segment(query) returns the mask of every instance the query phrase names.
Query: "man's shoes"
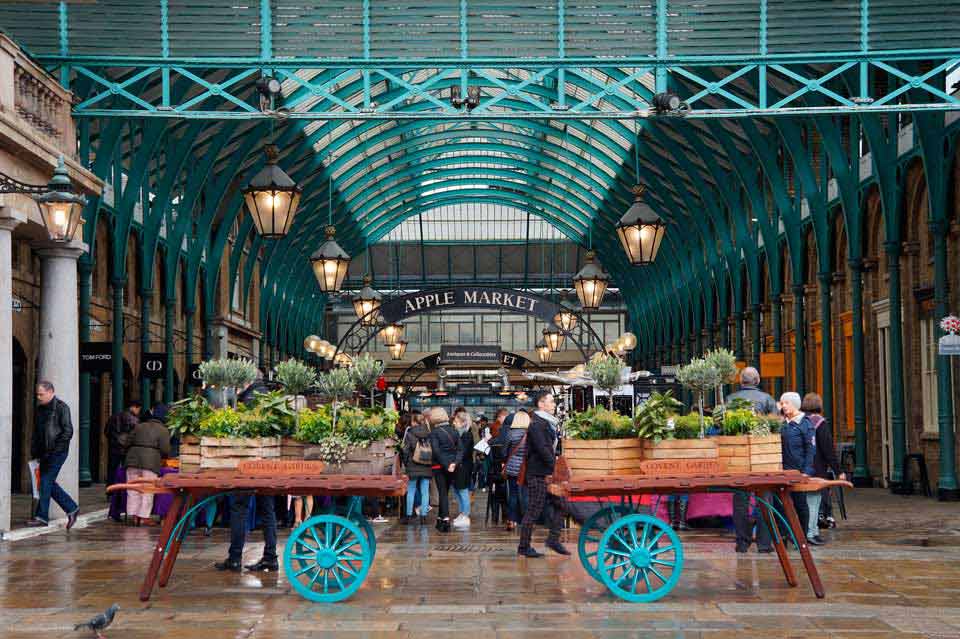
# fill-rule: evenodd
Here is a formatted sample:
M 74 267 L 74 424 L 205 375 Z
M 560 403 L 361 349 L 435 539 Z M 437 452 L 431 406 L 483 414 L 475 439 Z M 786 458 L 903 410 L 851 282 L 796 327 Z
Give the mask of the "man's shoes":
M 32 518 L 26 522 L 26 526 L 34 528 L 40 527 L 44 527 L 48 526 L 48 522 L 36 518 Z
M 737 553 L 747 553 L 749 549 L 749 544 L 745 544 L 737 543 L 735 549 Z
M 79 513 L 79 507 L 74 512 L 70 513 L 67 517 L 65 528 L 68 532 L 75 524 Z
M 545 544 L 546 547 L 561 555 L 569 556 L 572 553 L 567 549 L 558 541 L 552 541 L 548 540 Z
M 443 519 L 438 518 L 436 522 L 436 527 L 439 532 L 445 533 L 450 532 L 451 524 L 449 518 Z
M 274 560 L 272 562 L 262 559 L 256 563 L 244 566 L 248 570 L 252 572 L 278 572 L 279 569 L 278 562 Z
M 813 537 L 808 537 L 807 542 L 811 545 L 818 546 L 825 545 L 826 541 L 819 535 Z
M 758 547 L 757 552 L 761 554 L 767 554 L 772 553 L 774 549 L 771 547 Z
M 221 571 L 241 572 L 242 570 L 241 562 L 230 560 L 229 559 L 222 562 L 215 563 L 216 570 Z
M 518 548 L 517 556 L 521 556 L 531 558 L 539 558 L 545 556 L 533 548 L 529 547 L 525 549 Z

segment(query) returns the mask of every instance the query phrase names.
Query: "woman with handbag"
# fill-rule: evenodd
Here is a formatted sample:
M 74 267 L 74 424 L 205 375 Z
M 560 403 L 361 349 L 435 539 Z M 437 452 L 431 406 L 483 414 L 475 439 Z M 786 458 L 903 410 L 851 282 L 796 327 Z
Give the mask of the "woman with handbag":
M 525 457 L 527 434 L 530 421 L 530 416 L 526 412 L 520 411 L 506 417 L 497 436 L 498 444 L 504 452 L 504 458 L 502 474 L 506 481 L 507 489 L 506 529 L 513 532 L 520 523 L 523 513 L 526 509 L 526 489 L 518 483 L 518 477 L 522 463 Z
M 451 527 L 449 512 L 449 489 L 454 484 L 456 467 L 463 454 L 460 445 L 460 436 L 450 423 L 447 411 L 441 407 L 433 407 L 427 414 L 428 422 L 432 428 L 429 438 L 432 451 L 432 470 L 438 493 L 438 515 L 436 525 L 437 530 L 441 532 L 449 532 Z
M 452 524 L 454 528 L 462 529 L 470 527 L 470 489 L 473 477 L 473 461 L 475 440 L 473 430 L 473 421 L 469 413 L 465 410 L 460 410 L 455 415 L 453 425 L 458 434 L 460 455 L 454 475 L 454 488 L 459 507 L 459 514 Z
M 429 485 L 432 474 L 433 454 L 430 439 L 431 427 L 420 414 L 410 415 L 410 423 L 402 437 L 402 456 L 409 481 L 406 498 L 406 508 L 402 523 L 413 523 L 415 512 L 421 525 L 425 524 L 426 516 L 430 509 L 429 504 Z M 419 492 L 419 505 L 414 509 L 414 503 Z

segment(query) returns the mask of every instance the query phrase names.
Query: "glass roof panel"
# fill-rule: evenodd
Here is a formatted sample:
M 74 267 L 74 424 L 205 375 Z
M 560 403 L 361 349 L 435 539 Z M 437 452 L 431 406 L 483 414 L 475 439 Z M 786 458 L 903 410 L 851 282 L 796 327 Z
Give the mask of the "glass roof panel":
M 424 211 L 403 221 L 385 236 L 381 241 L 463 242 L 511 242 L 557 240 L 566 239 L 562 232 L 543 219 L 517 208 L 492 203 L 472 202 L 446 205 Z

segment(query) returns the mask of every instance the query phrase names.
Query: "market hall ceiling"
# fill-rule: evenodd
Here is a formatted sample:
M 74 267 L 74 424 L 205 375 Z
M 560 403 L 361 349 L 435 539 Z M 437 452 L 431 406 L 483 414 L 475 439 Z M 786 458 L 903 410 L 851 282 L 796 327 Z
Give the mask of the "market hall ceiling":
M 121 158 L 128 179 L 140 173 L 149 193 L 192 205 L 190 210 L 153 199 L 150 209 L 194 217 L 189 241 L 209 249 L 219 229 L 238 221 L 242 238 L 254 234 L 237 192 L 264 163 L 263 145 L 272 140 L 281 146 L 280 166 L 305 188 L 291 234 L 275 242 L 253 237 L 253 252 L 264 249 L 264 291 L 292 301 L 316 291 L 307 257 L 320 245 L 330 213 L 344 249 L 356 256 L 411 216 L 451 205 L 482 202 L 536 214 L 579 245 L 593 245 L 635 312 L 701 277 L 716 278 L 778 243 L 784 223 L 827 207 L 830 178 L 857 166 L 858 121 L 888 130 L 894 110 L 942 122 L 944 112 L 960 107 L 948 80 L 960 61 L 955 25 L 960 23 L 960 1 L 920 4 L 895 0 L 664 0 L 446 1 L 99 0 L 80 2 L 5 2 L 0 5 L 0 26 L 74 92 L 82 145 L 88 143 L 94 168 L 111 170 L 104 156 Z M 658 263 L 645 269 L 630 267 L 612 229 L 632 201 L 636 184 L 647 187 L 643 197 L 670 225 Z M 654 94 L 673 92 L 689 107 L 683 115 L 656 115 L 651 107 Z M 207 188 L 227 184 L 213 216 L 199 214 Z M 271 104 L 255 87 L 265 75 L 281 80 L 281 93 Z

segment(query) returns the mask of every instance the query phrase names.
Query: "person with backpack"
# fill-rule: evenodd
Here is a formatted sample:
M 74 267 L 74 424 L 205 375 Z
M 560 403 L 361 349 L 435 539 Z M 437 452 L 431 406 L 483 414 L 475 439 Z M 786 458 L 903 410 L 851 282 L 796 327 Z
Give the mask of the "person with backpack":
M 463 454 L 460 443 L 460 435 L 451 424 L 447 411 L 441 407 L 434 407 L 427 413 L 427 418 L 432 430 L 429 437 L 432 453 L 432 469 L 438 492 L 438 515 L 436 525 L 437 530 L 441 532 L 450 532 L 451 526 L 449 514 L 449 490 L 455 481 L 457 465 Z
M 501 472 L 507 483 L 506 527 L 509 532 L 515 530 L 520 523 L 523 513 L 526 509 L 526 489 L 518 483 L 518 477 L 526 452 L 526 441 L 530 418 L 526 412 L 519 411 L 514 414 L 508 415 L 504 420 L 497 436 L 491 443 L 491 447 L 497 446 L 503 453 L 503 467 Z
M 429 486 L 432 475 L 433 455 L 430 439 L 431 427 L 420 414 L 410 415 L 410 424 L 404 432 L 401 446 L 402 456 L 409 481 L 407 490 L 405 516 L 401 519 L 402 523 L 409 524 L 415 522 L 414 513 L 419 518 L 419 522 L 422 526 L 430 509 L 429 502 Z M 419 506 L 413 507 L 419 492 Z

